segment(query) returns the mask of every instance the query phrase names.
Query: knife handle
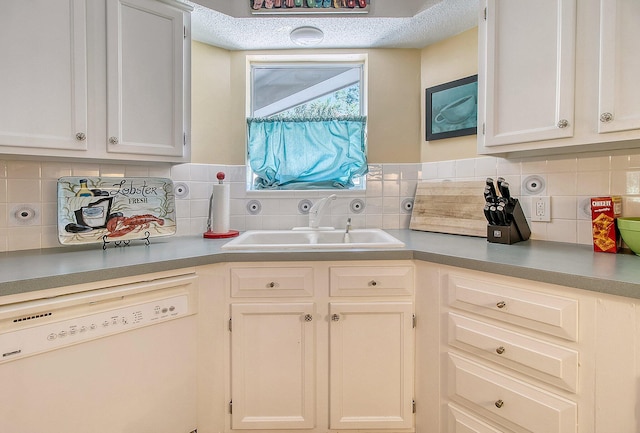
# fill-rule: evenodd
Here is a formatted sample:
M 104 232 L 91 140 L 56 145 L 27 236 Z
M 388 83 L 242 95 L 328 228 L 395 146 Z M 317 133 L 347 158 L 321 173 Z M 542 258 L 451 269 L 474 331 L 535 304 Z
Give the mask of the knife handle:
M 499 220 L 501 226 L 502 225 L 509 225 L 510 221 L 509 220 L 508 215 L 505 211 L 504 206 L 500 205 L 496 207 L 496 214 Z
M 493 224 L 493 220 L 491 217 L 490 209 L 490 205 L 488 204 L 486 204 L 483 209 L 485 217 L 487 220 L 489 224 Z
M 499 189 L 502 196 L 503 197 L 508 201 L 510 201 L 511 197 L 510 195 L 509 184 L 508 182 L 501 182 L 499 185 Z
M 488 188 L 491 196 L 494 202 L 496 201 L 497 197 L 497 195 L 493 179 L 491 178 L 486 178 L 486 185 L 485 190 Z
M 486 185 L 484 191 L 484 193 L 485 201 L 490 204 L 496 204 L 499 198 L 497 194 L 495 189 L 488 185 Z
M 498 216 L 497 207 L 492 205 L 489 208 L 490 215 L 492 222 L 493 225 L 502 225 Z

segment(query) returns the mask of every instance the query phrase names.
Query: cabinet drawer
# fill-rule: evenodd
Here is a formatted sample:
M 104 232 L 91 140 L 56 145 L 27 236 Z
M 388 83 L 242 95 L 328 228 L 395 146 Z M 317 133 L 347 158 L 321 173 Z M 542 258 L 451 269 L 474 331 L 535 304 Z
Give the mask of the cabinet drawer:
M 466 412 L 457 408 L 449 403 L 448 408 L 448 428 L 447 432 L 452 433 L 509 433 L 505 430 L 498 430 L 490 426 L 489 425 Z
M 510 331 L 449 312 L 448 338 L 449 344 L 490 360 L 525 373 L 542 380 L 572 392 L 576 392 L 578 371 L 578 352 L 518 333 Z
M 330 267 L 330 290 L 331 296 L 388 296 L 411 295 L 413 292 L 413 267 L 409 266 L 352 266 L 348 267 Z
M 309 297 L 314 295 L 314 273 L 312 267 L 242 267 L 240 268 L 231 268 L 231 297 Z
M 484 281 L 465 277 L 460 275 L 452 274 L 448 276 L 448 304 L 453 307 L 522 326 L 541 332 L 560 337 L 573 341 L 577 341 L 577 324 L 578 304 L 577 300 Z
M 473 408 L 486 417 L 500 423 L 504 423 L 507 427 L 516 426 L 531 432 L 558 433 L 575 433 L 577 429 L 577 403 L 562 398 L 541 389 L 492 370 L 474 362 L 449 353 L 449 362 L 448 393 L 450 398 L 467 404 L 471 403 Z

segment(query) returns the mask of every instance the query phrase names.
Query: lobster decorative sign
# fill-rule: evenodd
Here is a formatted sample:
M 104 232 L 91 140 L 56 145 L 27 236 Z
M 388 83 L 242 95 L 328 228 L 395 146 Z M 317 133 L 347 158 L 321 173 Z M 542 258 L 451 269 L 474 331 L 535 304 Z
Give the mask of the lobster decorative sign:
M 171 235 L 176 233 L 176 223 L 174 189 L 172 179 L 135 177 L 120 178 L 112 177 L 63 177 L 58 180 L 58 238 L 61 244 L 74 244 L 129 240 Z

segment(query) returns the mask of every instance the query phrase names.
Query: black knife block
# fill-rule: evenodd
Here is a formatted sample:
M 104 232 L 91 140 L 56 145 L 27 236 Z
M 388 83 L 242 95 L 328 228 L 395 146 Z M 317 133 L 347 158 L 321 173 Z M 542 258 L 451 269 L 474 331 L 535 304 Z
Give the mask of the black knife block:
M 506 213 L 511 215 L 511 221 L 510 225 L 497 225 L 489 224 L 487 227 L 487 241 L 494 243 L 508 244 L 510 245 L 522 241 L 528 240 L 530 236 L 531 232 L 521 206 L 517 199 L 512 199 L 512 202 L 505 209 Z

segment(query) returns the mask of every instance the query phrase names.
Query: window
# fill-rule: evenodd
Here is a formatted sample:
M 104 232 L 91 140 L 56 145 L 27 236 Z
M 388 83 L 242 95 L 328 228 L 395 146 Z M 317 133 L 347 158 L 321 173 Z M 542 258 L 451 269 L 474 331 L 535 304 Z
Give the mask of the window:
M 250 171 L 250 189 L 315 189 L 364 188 L 363 180 L 367 170 L 366 155 L 366 121 L 365 86 L 366 56 L 334 56 L 264 56 L 248 58 L 249 73 L 248 146 L 247 152 Z

